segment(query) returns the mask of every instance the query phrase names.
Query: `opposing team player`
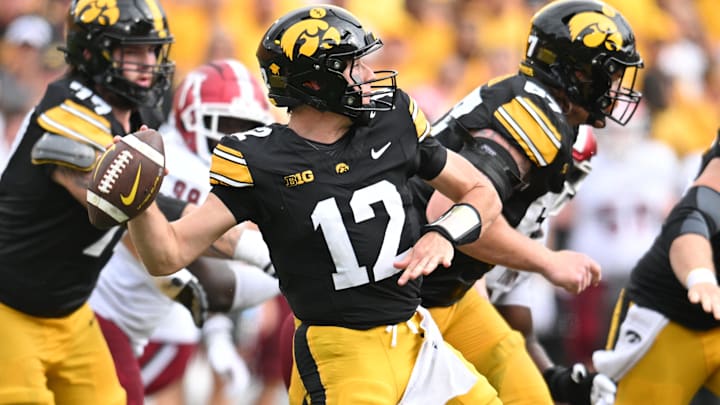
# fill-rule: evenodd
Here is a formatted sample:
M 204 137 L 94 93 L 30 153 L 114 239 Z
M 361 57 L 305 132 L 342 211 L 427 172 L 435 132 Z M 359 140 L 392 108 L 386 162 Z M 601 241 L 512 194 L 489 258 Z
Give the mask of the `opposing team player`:
M 607 350 L 594 352 L 593 359 L 596 368 L 618 381 L 616 404 L 652 403 L 657 404 L 688 404 L 703 386 L 720 398 L 720 289 L 718 285 L 720 210 L 720 133 L 711 148 L 704 154 L 698 176 L 670 213 L 654 243 L 631 272 L 629 283 L 619 296 L 609 334 Z
M 152 278 L 135 255 L 131 245 L 120 244 L 100 275 L 97 285 L 90 299 L 90 305 L 104 324 L 103 331 L 110 347 L 121 382 L 128 395 L 128 403 L 142 405 L 145 392 L 152 394 L 167 387 L 178 388 L 189 359 L 200 339 L 199 320 L 193 320 L 187 310 L 171 299 L 199 280 L 207 291 L 211 311 L 224 312 L 253 306 L 280 293 L 276 280 L 261 269 L 270 265 L 269 253 L 257 230 L 244 224 L 239 226 L 239 240 L 234 252 L 240 262 L 200 258 L 190 265 L 190 270 L 184 269 L 170 276 Z M 165 141 L 166 166 L 169 172 L 162 184 L 161 193 L 198 205 L 211 190 L 207 175 L 210 164 L 210 151 L 223 135 L 269 124 L 272 120 L 262 89 L 238 61 L 222 60 L 202 66 L 190 72 L 175 92 L 170 119 L 160 129 Z M 222 314 L 215 314 L 209 328 L 215 344 L 211 349 L 217 351 L 230 348 L 230 329 L 217 327 L 229 323 L 219 320 Z M 234 350 L 212 358 L 234 359 L 233 367 L 222 372 L 235 372 L 227 376 L 240 387 L 250 376 Z M 142 359 L 147 364 L 142 373 L 137 360 L 154 332 L 163 338 L 151 343 Z
M 273 104 L 290 108 L 289 125 L 274 124 L 222 139 L 213 153 L 210 175 L 214 187 L 203 204 L 183 218 L 170 224 L 154 205 L 127 224 L 134 243 L 151 273 L 166 274 L 186 265 L 226 230 L 247 219 L 257 223 L 268 246 L 282 290 L 300 323 L 295 334 L 294 353 L 299 372 L 290 389 L 290 403 L 360 403 L 395 404 L 401 401 L 443 403 L 463 394 L 456 402 L 482 404 L 499 402 L 495 392 L 477 372 L 440 339 L 432 320 L 420 306 L 420 275 L 451 262 L 454 246 L 478 239 L 482 226 L 492 224 L 500 209 L 499 199 L 490 182 L 466 160 L 441 146 L 430 134 L 430 124 L 411 98 L 395 87 L 395 71 L 373 72 L 362 57 L 380 48 L 382 43 L 348 12 L 335 6 L 319 5 L 295 10 L 279 18 L 264 35 L 257 54 Z M 458 202 L 419 239 L 408 182 L 415 173 Z
M 101 268 L 106 263 L 122 233 L 122 229 L 98 230 L 90 224 L 85 206 L 86 190 L 96 157 L 112 141 L 113 135 L 128 133 L 151 119 L 138 113 L 140 107 L 154 107 L 171 83 L 174 66 L 167 56 L 172 39 L 162 7 L 156 0 L 143 1 L 117 0 L 100 6 L 96 1 L 71 1 L 64 52 L 70 69 L 67 75 L 49 85 L 43 98 L 27 117 L 0 179 L 0 319 L 3 326 L 0 336 L 0 403 L 126 404 L 125 393 L 118 381 L 110 354 L 96 319 L 87 302 Z
M 477 243 L 460 246 L 453 264 L 450 268 L 434 272 L 424 279 L 422 289 L 423 305 L 429 308 L 445 339 L 457 348 L 497 388 L 504 403 L 550 404 L 552 400 L 545 381 L 526 351 L 522 336 L 511 329 L 489 302 L 481 297 L 472 285 L 496 264 L 541 273 L 556 285 L 576 294 L 600 279 L 600 269 L 596 262 L 585 255 L 570 251 L 552 251 L 514 229 L 526 214 L 530 204 L 543 195 L 561 191 L 573 164 L 572 151 L 578 124 L 602 128 L 608 118 L 623 124 L 630 119 L 640 99 L 640 94 L 634 90 L 635 76 L 642 64 L 631 28 L 621 14 L 603 2 L 587 0 L 561 0 L 545 6 L 533 16 L 525 55 L 518 74 L 493 80 L 471 93 L 442 118 L 434 128 L 440 142 L 469 159 L 492 180 L 503 201 L 503 213 Z M 417 201 L 430 220 L 434 220 L 452 204 L 438 193 L 421 189 Z M 549 376 L 550 387 L 555 385 L 554 376 Z

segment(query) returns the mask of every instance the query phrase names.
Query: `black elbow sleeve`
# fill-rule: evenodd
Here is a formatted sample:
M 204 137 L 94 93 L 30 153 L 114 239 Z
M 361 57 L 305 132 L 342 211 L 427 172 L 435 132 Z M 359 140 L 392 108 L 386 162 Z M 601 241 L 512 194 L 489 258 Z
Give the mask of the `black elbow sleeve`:
M 468 160 L 479 170 L 486 175 L 493 184 L 503 202 L 507 200 L 522 182 L 518 166 L 512 156 L 506 149 L 490 139 L 484 138 L 476 138 L 464 144 L 459 153 Z

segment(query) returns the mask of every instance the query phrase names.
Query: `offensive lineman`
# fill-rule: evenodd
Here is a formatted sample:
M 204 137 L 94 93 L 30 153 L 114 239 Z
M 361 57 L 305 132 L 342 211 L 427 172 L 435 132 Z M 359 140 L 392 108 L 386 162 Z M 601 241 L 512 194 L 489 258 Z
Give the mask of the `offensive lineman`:
M 560 193 L 573 163 L 572 150 L 579 123 L 603 128 L 607 117 L 624 125 L 632 117 L 641 95 L 634 89 L 636 73 L 643 63 L 636 49 L 633 31 L 621 14 L 603 2 L 587 0 L 561 0 L 545 6 L 533 16 L 524 60 L 517 75 L 496 79 L 472 92 L 439 121 L 435 128 L 442 143 L 469 159 L 492 180 L 503 201 L 503 214 L 477 243 L 461 246 L 451 267 L 425 277 L 422 288 L 423 305 L 429 308 L 445 339 L 457 348 L 497 389 L 504 404 L 549 404 L 553 402 L 547 385 L 554 389 L 565 376 L 554 372 L 547 376 L 547 384 L 526 351 L 522 336 L 510 328 L 493 306 L 471 286 L 496 264 L 541 273 L 553 283 L 575 294 L 600 280 L 600 269 L 596 262 L 587 256 L 571 251 L 552 251 L 514 230 L 531 203 L 549 192 Z M 426 187 L 419 187 L 416 201 L 429 220 L 437 218 L 451 203 Z

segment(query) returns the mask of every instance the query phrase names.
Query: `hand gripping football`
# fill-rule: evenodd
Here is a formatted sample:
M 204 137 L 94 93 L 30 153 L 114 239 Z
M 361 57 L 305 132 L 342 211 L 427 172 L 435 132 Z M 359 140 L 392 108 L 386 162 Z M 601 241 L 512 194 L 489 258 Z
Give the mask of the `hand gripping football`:
M 164 175 L 165 162 L 163 141 L 161 136 L 157 131 L 149 129 L 127 135 L 107 149 L 100 157 L 95 166 L 87 192 L 88 214 L 90 222 L 97 228 L 106 229 L 126 222 L 143 212 L 154 200 L 160 188 Z

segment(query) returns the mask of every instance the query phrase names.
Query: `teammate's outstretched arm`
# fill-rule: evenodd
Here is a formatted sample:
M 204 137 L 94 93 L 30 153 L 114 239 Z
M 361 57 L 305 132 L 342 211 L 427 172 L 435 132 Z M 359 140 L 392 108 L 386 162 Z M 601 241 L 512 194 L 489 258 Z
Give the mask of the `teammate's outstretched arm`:
M 587 255 L 569 250 L 553 251 L 542 244 L 528 237 L 510 226 L 501 215 L 491 226 L 486 227 L 483 236 L 475 242 L 457 247 L 460 251 L 472 257 L 482 261 L 514 268 L 524 269 L 541 274 L 554 284 L 572 293 L 579 293 L 589 286 L 599 283 L 601 272 L 599 264 Z M 443 196 L 435 192 L 429 201 L 427 215 L 430 220 L 452 203 Z
M 715 319 L 720 319 L 720 291 L 713 259 L 712 247 L 709 239 L 719 231 L 720 209 L 720 159 L 716 158 L 711 160 L 686 194 L 671 213 L 668 219 L 668 225 L 669 231 L 676 230 L 676 235 L 670 247 L 669 256 L 673 271 L 678 279 L 688 290 L 688 299 L 693 303 L 700 304 L 705 312 L 712 313 Z

